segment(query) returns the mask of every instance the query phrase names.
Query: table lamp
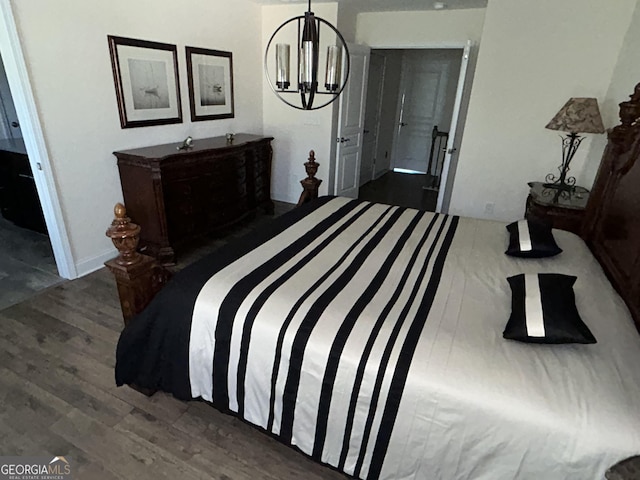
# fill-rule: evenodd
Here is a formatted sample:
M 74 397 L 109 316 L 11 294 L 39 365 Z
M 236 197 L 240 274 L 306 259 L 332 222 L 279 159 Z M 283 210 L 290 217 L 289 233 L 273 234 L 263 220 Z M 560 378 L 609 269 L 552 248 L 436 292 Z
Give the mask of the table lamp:
M 562 137 L 562 163 L 558 168 L 560 172 L 559 178 L 551 173 L 546 176 L 544 187 L 570 191 L 575 187 L 576 177 L 568 177 L 569 166 L 580 144 L 585 137 L 579 135 L 579 133 L 604 133 L 604 128 L 596 98 L 571 98 L 567 102 L 545 127 L 548 129 L 569 132 L 566 136 Z

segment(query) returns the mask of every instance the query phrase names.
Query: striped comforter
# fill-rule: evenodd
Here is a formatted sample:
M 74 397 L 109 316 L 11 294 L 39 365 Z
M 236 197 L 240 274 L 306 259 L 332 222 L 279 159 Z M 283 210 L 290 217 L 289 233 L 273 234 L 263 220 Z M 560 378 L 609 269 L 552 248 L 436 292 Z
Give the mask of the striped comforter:
M 610 442 L 600 450 L 598 435 L 574 398 L 594 381 L 596 370 L 605 376 L 620 365 L 598 365 L 588 350 L 560 346 L 551 354 L 499 338 L 508 315 L 509 299 L 505 277 L 540 266 L 504 256 L 505 229 L 498 224 L 340 198 L 324 198 L 314 206 L 277 221 L 268 232 L 243 241 L 181 273 L 143 315 L 124 330 L 118 349 L 117 382 L 164 389 L 183 399 L 200 397 L 250 422 L 316 459 L 360 479 L 451 478 L 595 478 L 621 454 Z M 638 421 L 621 418 L 601 426 L 624 430 L 623 450 L 639 444 Z M 616 394 L 603 400 L 634 411 L 634 394 L 615 384 Z M 580 419 L 582 427 L 569 432 L 570 443 L 554 426 L 567 416 Z M 569 473 L 548 471 L 549 457 L 559 465 L 570 464 Z M 570 368 L 577 381 L 554 368 L 555 362 Z M 606 335 L 589 323 L 600 343 Z M 585 410 L 597 411 L 601 400 L 594 400 Z M 559 272 L 572 266 L 558 261 Z M 558 384 L 567 394 L 558 396 Z
M 316 458 L 357 476 L 378 478 L 415 349 L 439 285 L 441 271 L 459 218 L 371 203 L 357 203 L 339 197 L 213 276 L 198 295 L 193 316 L 190 343 L 190 374 L 192 395 L 212 401 L 216 406 L 229 409 Z

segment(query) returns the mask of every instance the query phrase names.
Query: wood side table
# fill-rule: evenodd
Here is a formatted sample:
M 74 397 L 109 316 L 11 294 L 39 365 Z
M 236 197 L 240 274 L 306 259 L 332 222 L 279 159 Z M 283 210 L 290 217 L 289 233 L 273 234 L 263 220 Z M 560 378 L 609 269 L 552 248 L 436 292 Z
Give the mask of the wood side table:
M 526 204 L 525 218 L 548 223 L 554 228 L 570 231 L 578 235 L 581 234 L 585 210 L 589 196 L 589 190 L 582 187 L 576 186 L 573 190 L 568 191 L 545 187 L 543 182 L 529 182 L 530 191 Z

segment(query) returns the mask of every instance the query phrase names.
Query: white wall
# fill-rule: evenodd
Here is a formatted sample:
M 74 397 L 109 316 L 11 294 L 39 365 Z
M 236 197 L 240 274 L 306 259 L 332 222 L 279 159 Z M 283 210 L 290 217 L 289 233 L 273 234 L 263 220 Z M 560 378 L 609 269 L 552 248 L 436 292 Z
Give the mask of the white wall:
M 605 97 L 636 0 L 618 0 L 614 9 L 609 3 L 598 0 L 538 0 L 534 2 L 523 0 L 489 0 L 466 124 L 451 201 L 450 212 L 470 216 L 511 220 L 523 217 L 528 181 L 543 179 L 546 173 L 554 171 L 560 162 L 560 142 L 557 132 L 543 129 L 545 125 L 571 96 L 591 96 L 601 99 Z M 589 149 L 589 137 L 576 157 L 573 173 L 581 172 L 585 152 Z M 486 211 L 486 203 L 495 203 L 493 215 Z
M 323 182 L 320 188 L 320 195 L 327 194 L 330 175 L 329 164 L 331 156 L 333 110 L 332 106 L 310 111 L 297 110 L 285 104 L 274 94 L 265 77 L 263 83 L 263 112 L 264 134 L 274 136 L 273 148 L 274 154 L 272 173 L 272 196 L 274 200 L 296 203 L 302 191 L 299 181 L 306 177 L 304 166 L 310 150 L 315 150 L 317 160 L 320 165 L 318 176 Z M 262 47 L 264 51 L 273 32 L 286 20 L 304 14 L 305 8 L 299 3 L 291 5 L 270 5 L 262 7 Z M 313 4 L 312 9 L 316 15 L 335 25 L 337 18 L 337 3 Z M 296 54 L 293 37 L 291 44 L 291 82 L 295 82 L 296 71 L 295 62 Z M 323 100 L 321 96 L 315 102 Z
M 351 43 L 355 43 L 357 19 L 358 13 L 350 3 L 342 1 L 338 5 L 338 15 L 336 27 L 347 42 Z M 313 5 L 315 9 L 315 2 Z
M 122 196 L 114 150 L 180 141 L 190 134 L 195 139 L 224 134 L 228 131 L 262 133 L 262 65 L 260 7 L 249 0 L 202 0 L 162 1 L 90 0 L 62 2 L 45 2 L 37 0 L 13 0 L 12 4 L 49 153 L 52 163 L 74 258 L 80 275 L 98 267 L 115 253 L 104 233 L 113 216 L 112 207 Z M 183 119 L 181 124 L 128 129 L 122 130 L 120 126 L 107 40 L 107 34 L 177 44 Z M 235 100 L 235 119 L 190 123 L 184 45 L 229 51 L 233 52 Z
M 435 48 L 457 46 L 463 47 L 468 39 L 479 42 L 482 32 L 485 9 L 460 9 L 453 10 L 398 12 L 386 12 L 362 13 L 357 16 L 356 42 L 366 44 L 374 48 L 400 48 L 423 47 Z
M 609 129 L 620 123 L 618 104 L 627 100 L 634 90 L 636 84 L 640 83 L 640 61 L 638 61 L 638 51 L 640 47 L 640 1 L 638 1 L 622 46 L 607 93 L 600 105 L 601 112 L 605 128 Z M 607 140 L 606 135 L 600 135 L 593 138 L 585 163 L 584 168 L 578 179 L 581 184 L 590 189 L 596 176 Z
M 305 176 L 303 165 L 311 148 L 316 150 L 323 182 L 321 193 L 327 192 L 334 108 L 302 113 L 280 103 L 266 84 L 262 68 L 264 47 L 273 30 L 286 19 L 304 13 L 300 4 L 261 7 L 249 0 L 124 1 L 45 2 L 37 0 L 11 0 L 71 242 L 72 253 L 80 274 L 95 268 L 115 253 L 104 232 L 112 217 L 111 206 L 122 198 L 114 150 L 178 141 L 190 135 L 197 139 L 231 131 L 274 135 L 273 199 L 296 202 L 301 190 L 298 181 Z M 466 40 L 483 41 L 461 156 L 452 208 L 456 212 L 484 217 L 485 202 L 496 202 L 495 217 L 507 219 L 522 216 L 527 181 L 538 179 L 556 167 L 561 154 L 557 133 L 544 130 L 545 124 L 570 95 L 592 95 L 600 99 L 607 128 L 615 124 L 617 104 L 631 92 L 640 72 L 635 53 L 640 43 L 640 17 L 635 0 L 618 0 L 614 9 L 605 2 L 593 0 L 537 0 L 490 0 L 485 23 L 485 9 L 418 12 L 359 13 L 355 24 L 349 11 L 340 20 L 337 4 L 313 4 L 317 14 L 335 24 L 338 19 L 348 37 L 377 48 L 462 46 Z M 110 34 L 177 44 L 183 115 L 183 124 L 129 129 L 120 128 L 106 35 Z M 184 45 L 233 51 L 236 115 L 235 119 L 190 123 L 184 52 Z M 575 168 L 586 185 L 595 172 L 604 140 L 599 145 L 584 143 Z M 583 171 L 582 167 L 587 151 L 590 159 Z

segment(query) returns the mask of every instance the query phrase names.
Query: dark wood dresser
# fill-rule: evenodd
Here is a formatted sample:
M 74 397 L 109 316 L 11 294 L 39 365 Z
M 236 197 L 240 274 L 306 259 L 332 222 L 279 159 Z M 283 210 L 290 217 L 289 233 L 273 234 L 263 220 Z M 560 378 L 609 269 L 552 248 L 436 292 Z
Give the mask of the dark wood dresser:
M 181 143 L 175 143 L 114 152 L 117 159 L 124 199 L 128 214 L 133 221 L 141 226 L 140 250 L 155 257 L 164 265 L 174 264 L 176 260 L 175 251 L 193 239 L 219 230 L 239 221 L 259 208 L 271 213 L 274 207 L 270 197 L 270 182 L 272 151 L 271 142 L 274 138 L 245 134 L 236 134 L 230 144 L 224 136 L 195 140 L 189 150 L 177 150 Z

